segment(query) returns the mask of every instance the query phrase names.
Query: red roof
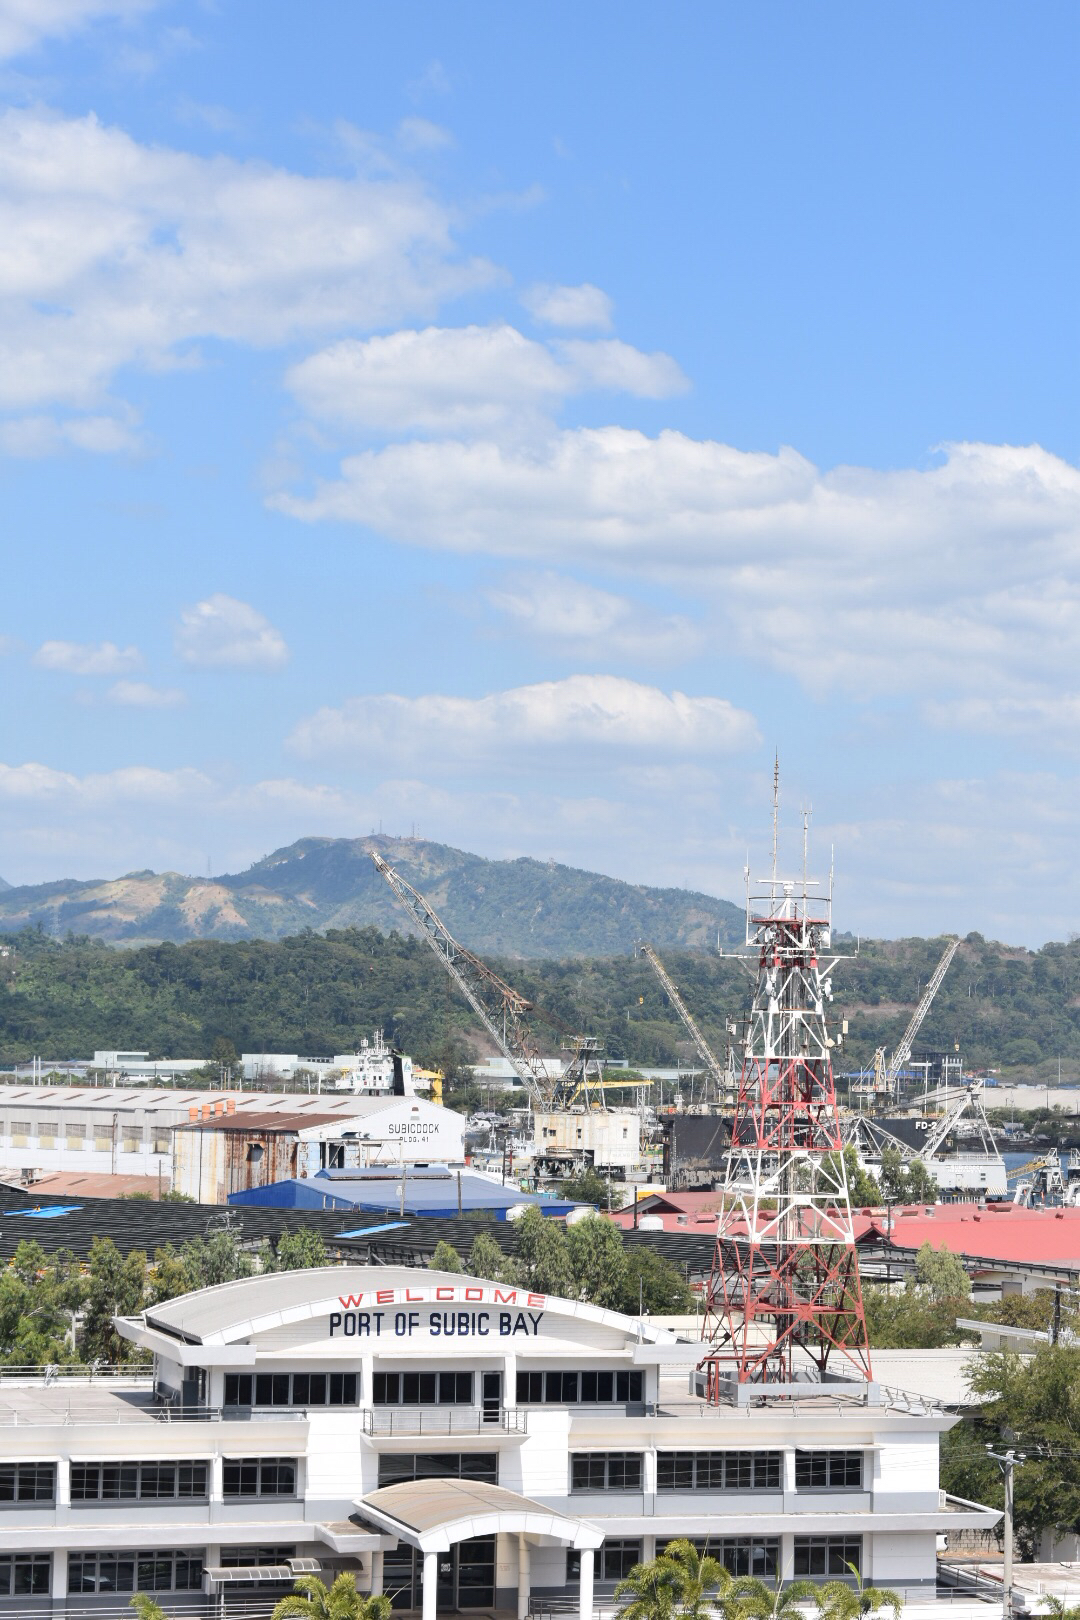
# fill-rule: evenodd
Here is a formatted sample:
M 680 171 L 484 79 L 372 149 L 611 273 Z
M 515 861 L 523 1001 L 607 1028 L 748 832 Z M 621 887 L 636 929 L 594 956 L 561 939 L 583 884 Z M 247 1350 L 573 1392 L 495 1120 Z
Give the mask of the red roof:
M 972 1259 L 1080 1267 L 1080 1208 L 1024 1208 L 1008 1204 L 992 1204 L 983 1209 L 971 1204 L 897 1207 L 892 1211 L 891 1236 L 894 1246 L 917 1250 L 925 1241 Z M 856 1237 L 889 1235 L 888 1215 L 877 1211 L 871 1216 L 856 1217 Z

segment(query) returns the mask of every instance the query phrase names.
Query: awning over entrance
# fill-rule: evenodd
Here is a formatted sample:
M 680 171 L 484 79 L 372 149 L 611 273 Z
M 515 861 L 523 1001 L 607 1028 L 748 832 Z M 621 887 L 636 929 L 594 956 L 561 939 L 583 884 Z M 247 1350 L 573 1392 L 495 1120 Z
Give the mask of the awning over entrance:
M 571 1518 L 503 1487 L 473 1481 L 446 1479 L 407 1482 L 378 1489 L 356 1504 L 367 1519 L 422 1551 L 443 1551 L 459 1541 L 499 1533 L 515 1533 L 579 1549 L 594 1549 L 603 1542 L 603 1531 L 586 1520 Z
M 581 1570 L 579 1591 L 581 1620 L 592 1620 L 593 1565 L 594 1551 L 603 1542 L 604 1532 L 589 1521 L 564 1515 L 524 1496 L 495 1485 L 458 1479 L 410 1481 L 378 1489 L 357 1505 L 367 1520 L 423 1554 L 423 1620 L 436 1620 L 440 1555 L 461 1543 L 508 1533 L 516 1537 L 518 1552 L 518 1617 L 523 1620 L 527 1612 L 530 1587 L 530 1546 L 555 1544 L 579 1549 Z M 377 1583 L 373 1572 L 373 1590 L 381 1590 L 382 1572 L 380 1554 Z

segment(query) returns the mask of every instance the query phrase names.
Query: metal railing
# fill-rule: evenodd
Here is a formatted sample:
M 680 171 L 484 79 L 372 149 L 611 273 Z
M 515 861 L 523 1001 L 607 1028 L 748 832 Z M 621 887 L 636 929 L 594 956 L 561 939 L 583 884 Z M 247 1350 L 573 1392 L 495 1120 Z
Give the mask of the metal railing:
M 153 1385 L 153 1362 L 121 1364 L 98 1362 L 88 1363 L 29 1365 L 0 1364 L 0 1379 L 41 1382 L 47 1386 L 58 1381 L 79 1379 L 86 1382 L 99 1383 L 107 1381 Z
M 419 1436 L 423 1435 L 527 1433 L 527 1413 L 521 1409 L 488 1413 L 479 1408 L 396 1406 L 367 1409 L 364 1413 L 364 1433 L 371 1436 L 387 1435 Z
M 169 1424 L 204 1424 L 234 1421 L 261 1421 L 306 1422 L 309 1416 L 307 1408 L 217 1408 L 150 1401 L 131 1403 L 118 1399 L 113 1410 L 106 1412 L 81 1409 L 70 1399 L 65 1407 L 20 1412 L 15 1406 L 7 1413 L 0 1404 L 0 1427 L 108 1426 L 154 1422 Z

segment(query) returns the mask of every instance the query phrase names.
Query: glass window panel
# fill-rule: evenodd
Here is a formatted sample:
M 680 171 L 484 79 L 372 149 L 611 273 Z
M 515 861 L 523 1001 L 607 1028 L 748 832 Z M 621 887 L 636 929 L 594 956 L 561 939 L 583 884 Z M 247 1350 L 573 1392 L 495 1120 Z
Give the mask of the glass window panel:
M 310 1375 L 305 1373 L 295 1373 L 292 1379 L 292 1405 L 305 1406 L 310 1404 Z

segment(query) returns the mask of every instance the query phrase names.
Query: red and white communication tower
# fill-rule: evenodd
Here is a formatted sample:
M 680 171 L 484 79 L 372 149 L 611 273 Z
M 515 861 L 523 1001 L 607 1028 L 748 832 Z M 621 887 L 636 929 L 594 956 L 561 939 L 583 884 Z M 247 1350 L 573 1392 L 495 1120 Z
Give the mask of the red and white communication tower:
M 732 1382 L 780 1385 L 832 1377 L 870 1381 L 871 1367 L 842 1142 L 837 1113 L 825 1004 L 831 997 L 830 968 L 832 879 L 824 896 L 813 897 L 820 885 L 806 877 L 807 817 L 803 829 L 803 875 L 799 884 L 777 876 L 777 789 L 774 783 L 773 876 L 752 889 L 747 868 L 747 944 L 758 952 L 756 987 L 747 1031 L 703 1335 L 709 1344 L 701 1364 L 707 1398 L 714 1402 L 730 1399 Z

